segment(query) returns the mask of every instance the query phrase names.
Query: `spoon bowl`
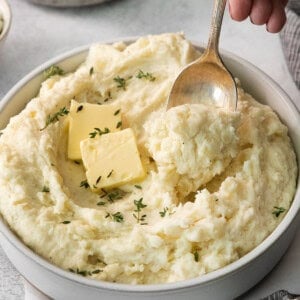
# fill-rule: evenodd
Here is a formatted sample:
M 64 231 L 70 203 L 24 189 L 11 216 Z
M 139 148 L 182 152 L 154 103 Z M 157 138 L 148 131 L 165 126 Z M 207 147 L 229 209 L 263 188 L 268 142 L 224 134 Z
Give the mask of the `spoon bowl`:
M 203 103 L 226 108 L 229 110 L 234 111 L 237 105 L 237 88 L 233 77 L 227 69 L 219 55 L 218 46 L 222 21 L 226 4 L 226 0 L 215 0 L 209 40 L 207 49 L 200 58 L 183 69 L 175 81 L 171 90 L 168 101 L 167 110 L 172 107 L 189 103 L 193 104 L 198 103 Z

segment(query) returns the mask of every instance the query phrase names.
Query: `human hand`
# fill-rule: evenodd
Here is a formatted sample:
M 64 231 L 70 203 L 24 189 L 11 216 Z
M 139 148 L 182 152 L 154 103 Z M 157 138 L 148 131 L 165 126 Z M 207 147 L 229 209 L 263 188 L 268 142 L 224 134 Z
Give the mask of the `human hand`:
M 288 0 L 229 0 L 229 8 L 230 14 L 233 19 L 237 21 L 243 21 L 249 16 L 252 23 L 258 25 L 262 25 L 266 24 L 266 30 L 272 33 L 276 33 L 280 31 L 284 25 L 286 21 L 286 16 L 284 8 L 287 4 Z

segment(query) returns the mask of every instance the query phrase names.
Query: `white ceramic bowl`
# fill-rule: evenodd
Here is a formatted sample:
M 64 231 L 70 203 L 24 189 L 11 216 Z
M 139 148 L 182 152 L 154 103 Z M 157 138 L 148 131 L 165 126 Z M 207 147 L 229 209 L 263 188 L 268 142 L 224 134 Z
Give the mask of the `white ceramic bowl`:
M 1 0 L 0 3 L 0 16 L 2 16 L 4 22 L 3 27 L 0 34 L 0 46 L 2 45 L 7 36 L 11 25 L 12 15 L 10 7 L 7 1 L 5 0 Z
M 19 271 L 30 282 L 46 294 L 57 300 L 62 299 L 104 299 L 108 300 L 117 299 L 167 299 L 171 300 L 182 299 L 231 299 L 241 294 L 253 286 L 265 276 L 275 265 L 285 252 L 293 238 L 299 223 L 300 215 L 300 187 L 298 175 L 297 191 L 290 209 L 280 224 L 268 238 L 252 251 L 237 261 L 223 268 L 197 278 L 179 282 L 155 285 L 131 285 L 97 281 L 67 272 L 53 265 L 33 252 L 20 241 L 3 220 L 0 220 L 1 244 L 8 257 Z M 244 88 L 261 102 L 269 105 L 277 112 L 283 122 L 288 126 L 290 135 L 299 161 L 300 155 L 300 122 L 299 113 L 289 98 L 274 81 L 261 71 L 251 64 L 240 58 L 227 52 L 222 52 L 225 62 L 234 75 L 240 79 Z M 43 78 L 42 71 L 55 63 L 67 71 L 72 71 L 85 59 L 89 46 L 84 46 L 57 57 L 37 68 L 18 83 L 5 97 L 0 103 L 0 128 L 5 127 L 10 117 L 18 113 L 25 105 L 38 91 Z

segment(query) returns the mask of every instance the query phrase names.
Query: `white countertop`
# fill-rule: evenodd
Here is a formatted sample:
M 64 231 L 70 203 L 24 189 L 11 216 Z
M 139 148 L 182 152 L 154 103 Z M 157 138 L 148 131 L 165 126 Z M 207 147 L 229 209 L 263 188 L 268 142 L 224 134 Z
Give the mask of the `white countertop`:
M 156 0 L 117 0 L 93 7 L 77 9 L 61 9 L 47 8 L 33 5 L 23 0 L 10 0 L 13 13 L 13 22 L 11 30 L 4 46 L 0 48 L 0 99 L 7 93 L 10 88 L 35 67 L 49 59 L 65 51 L 81 45 L 118 38 L 167 32 L 184 31 L 189 39 L 201 42 L 206 42 L 212 1 L 206 0 L 174 0 L 170 1 Z M 223 49 L 233 52 L 256 65 L 277 81 L 290 96 L 300 110 L 300 94 L 293 82 L 287 68 L 282 51 L 279 36 L 267 33 L 264 28 L 255 26 L 248 21 L 241 23 L 233 22 L 226 12 L 220 44 Z M 286 288 L 291 292 L 300 293 L 299 281 L 300 275 L 300 231 L 299 229 L 294 241 L 281 261 L 264 280 L 240 299 L 258 299 L 278 289 Z M 24 289 L 21 277 L 9 262 L 0 247 L 0 299 L 24 299 Z

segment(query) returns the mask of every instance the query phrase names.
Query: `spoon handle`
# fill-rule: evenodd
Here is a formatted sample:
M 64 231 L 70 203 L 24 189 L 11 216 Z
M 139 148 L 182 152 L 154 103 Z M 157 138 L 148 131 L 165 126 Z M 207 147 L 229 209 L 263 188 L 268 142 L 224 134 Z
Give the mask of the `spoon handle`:
M 210 29 L 209 39 L 207 48 L 206 53 L 218 57 L 219 57 L 219 53 L 218 49 L 219 45 L 219 40 L 221 28 L 224 12 L 226 5 L 227 0 L 215 0 L 214 3 L 213 14 Z

